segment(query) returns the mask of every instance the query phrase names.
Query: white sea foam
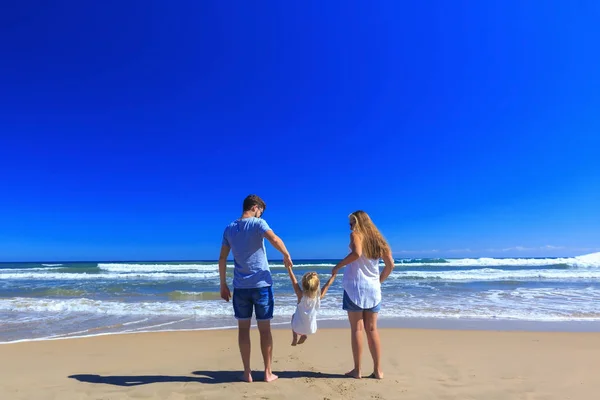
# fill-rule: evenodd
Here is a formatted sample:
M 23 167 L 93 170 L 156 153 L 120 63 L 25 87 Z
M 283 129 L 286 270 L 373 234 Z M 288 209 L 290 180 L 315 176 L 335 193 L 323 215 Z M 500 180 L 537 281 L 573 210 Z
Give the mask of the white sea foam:
M 219 304 L 209 304 L 201 302 L 127 302 L 94 300 L 85 298 L 73 299 L 62 299 L 28 298 L 20 297 L 0 301 L 0 311 L 73 314 L 80 313 L 110 315 L 193 315 L 197 314 L 206 315 L 222 315 L 227 303 Z
M 48 271 L 57 270 L 61 268 L 59 267 L 47 267 L 43 268 L 39 267 L 34 267 L 36 268 L 0 268 L 0 274 L 9 273 L 21 272 L 42 271 Z
M 24 338 L 55 339 L 70 337 L 171 329 L 178 330 L 201 327 L 225 328 L 231 326 L 234 320 L 231 304 L 218 300 L 200 301 L 178 301 L 128 302 L 74 298 L 70 299 L 18 298 L 0 299 L 0 321 L 12 321 L 20 323 L 4 324 L 6 330 L 0 336 L 11 342 L 19 341 Z M 544 321 L 600 321 L 600 288 L 593 283 L 588 286 L 560 288 L 550 286 L 530 288 L 524 287 L 470 291 L 449 291 L 442 294 L 438 291 L 424 291 L 414 294 L 384 289 L 380 318 L 421 318 Z M 319 320 L 341 320 L 347 318 L 346 314 L 341 308 L 341 294 L 334 292 L 324 298 L 318 317 Z M 274 323 L 289 323 L 289 318 L 295 310 L 296 298 L 292 293 L 280 293 L 276 298 L 276 313 Z
M 49 267 L 59 267 L 64 265 L 59 263 L 57 264 L 42 264 L 42 266 Z
M 549 313 L 543 310 L 510 308 L 506 307 L 502 308 L 485 307 L 465 309 L 448 304 L 446 307 L 441 307 L 437 309 L 419 308 L 417 307 L 400 309 L 393 313 L 386 311 L 380 311 L 380 317 L 414 318 L 455 319 L 509 320 L 530 321 L 557 322 L 578 321 L 600 321 L 600 312 L 597 311 L 592 313 L 570 311 L 572 312 L 559 312 Z
M 99 263 L 97 268 L 111 272 L 129 272 L 133 273 L 150 272 L 164 272 L 187 271 L 201 271 L 214 272 L 218 271 L 218 264 L 147 264 L 125 263 Z
M 91 280 L 110 280 L 133 279 L 140 279 L 175 280 L 189 280 L 215 278 L 219 276 L 218 272 L 177 273 L 158 272 L 150 273 L 139 272 L 123 273 L 49 273 L 23 271 L 18 273 L 4 273 L 0 274 L 0 280 Z
M 442 271 L 418 270 L 413 269 L 407 270 L 396 268 L 389 277 L 393 279 L 416 279 L 462 281 L 524 280 L 535 280 L 546 279 L 570 281 L 575 280 L 587 280 L 600 279 L 600 269 L 594 269 L 586 268 L 582 269 L 576 268 L 557 269 L 509 270 L 497 268 L 485 268 Z M 101 273 L 61 273 L 21 271 L 23 272 L 0 273 L 0 281 L 23 280 L 50 280 L 71 281 L 94 280 L 116 280 L 147 280 L 188 281 L 214 279 L 218 278 L 218 272 L 200 272 L 188 273 L 182 272 L 178 273 L 170 272 L 140 272 L 118 273 L 113 272 Z
M 235 324 L 231 303 L 220 300 L 196 300 L 198 293 L 211 292 L 210 299 L 215 297 L 213 292 L 218 285 L 217 263 L 158 263 L 101 263 L 98 269 L 81 268 L 86 272 L 60 272 L 54 270 L 68 271 L 68 267 L 25 268 L 0 270 L 0 288 L 8 290 L 0 300 L 0 340 L 17 340 L 28 337 L 61 337 L 77 335 L 89 336 L 104 332 L 110 333 L 149 330 L 181 329 L 211 326 L 222 328 Z M 381 317 L 456 319 L 460 318 L 509 319 L 528 321 L 600 321 L 600 252 L 577 257 L 553 259 L 451 259 L 444 263 L 398 263 L 389 280 L 384 283 Z M 283 264 L 270 264 L 274 271 L 274 285 L 276 292 L 276 314 L 274 322 L 288 321 L 295 309 L 296 299 L 290 288 L 287 274 L 282 273 Z M 341 286 L 337 282 L 322 302 L 319 319 L 346 319 L 346 314 L 341 308 Z M 327 269 L 334 264 L 309 264 L 304 262 L 295 266 Z M 67 294 L 63 298 L 47 294 L 57 288 Z M 89 298 L 75 298 L 82 287 Z M 20 297 L 7 298 L 6 294 L 14 293 Z M 123 291 L 112 292 L 115 284 Z M 227 272 L 232 270 L 230 261 Z
M 460 270 L 446 271 L 410 271 L 394 270 L 390 276 L 393 279 L 422 279 L 452 281 L 495 281 L 518 280 L 542 280 L 542 279 L 571 281 L 572 280 L 591 280 L 600 279 L 600 270 L 578 269 L 547 269 L 525 270 L 508 270 L 489 268 L 483 268 L 481 269 Z
M 582 267 L 600 267 L 600 252 L 596 252 L 598 253 L 593 253 L 576 257 L 574 257 L 575 261 L 573 265 L 575 266 Z
M 228 316 L 233 316 L 233 310 L 231 304 L 220 300 L 195 301 L 133 302 L 107 301 L 83 298 L 73 299 L 54 299 L 18 297 L 0 300 L 0 312 L 56 314 L 68 315 L 83 314 L 91 314 L 107 316 L 189 316 L 193 317 Z M 292 315 L 295 309 L 296 301 L 294 296 L 278 296 L 278 314 Z M 339 307 L 332 308 L 329 312 L 325 312 L 334 315 L 346 315 Z
M 99 263 L 97 267 L 105 271 L 116 272 L 173 272 L 178 271 L 182 272 L 187 271 L 218 271 L 218 263 L 210 264 L 151 264 L 129 263 Z M 330 263 L 322 263 L 310 264 L 303 263 L 294 265 L 295 268 L 314 267 L 332 267 L 336 264 Z M 275 263 L 269 264 L 270 268 L 284 268 L 284 264 Z M 228 261 L 228 268 L 232 268 L 232 262 Z
M 522 287 L 511 290 L 489 290 L 482 293 L 483 297 L 497 301 L 503 301 L 509 298 L 527 300 L 542 300 L 558 302 L 572 302 L 581 301 L 590 302 L 590 306 L 596 311 L 600 311 L 600 290 L 593 287 L 589 287 L 581 289 L 545 287 L 541 288 L 524 288 Z M 552 307 L 559 307 L 555 302 Z M 569 304 L 571 307 L 573 304 Z
M 402 260 L 397 260 L 395 265 L 404 267 L 430 265 L 451 267 L 520 266 L 528 267 L 535 266 L 546 266 L 560 264 L 564 264 L 575 267 L 600 267 L 600 252 L 575 257 L 553 258 L 480 258 L 446 259 L 442 262 L 443 259 L 438 259 L 436 263 L 428 262 L 402 262 Z M 218 270 L 218 264 L 151 264 L 129 263 L 99 263 L 98 267 L 104 270 L 118 272 L 143 272 L 166 271 L 188 271 L 192 270 L 201 271 L 214 271 Z M 301 268 L 310 267 L 333 267 L 336 263 L 302 263 L 293 265 L 296 267 Z M 270 268 L 284 268 L 283 263 L 270 263 Z M 228 267 L 231 267 L 232 262 L 228 261 Z
M 574 267 L 588 268 L 593 267 L 600 267 L 600 252 L 586 255 L 566 258 L 475 258 L 453 259 L 445 259 L 446 262 L 439 262 L 433 263 L 429 262 L 405 263 L 401 261 L 395 263 L 397 266 L 412 267 L 431 265 L 443 267 L 488 267 L 511 266 L 521 266 L 525 267 L 548 266 L 552 265 L 563 264 Z
M 384 292 L 383 306 L 380 315 L 386 317 L 513 319 L 539 321 L 569 321 L 584 320 L 591 321 L 600 320 L 600 289 L 591 287 L 581 289 L 544 287 L 546 288 L 521 288 L 502 290 L 495 289 L 471 293 L 460 292 L 450 295 L 440 296 L 436 294 L 415 296 L 389 296 Z M 14 298 L 0 301 L 0 312 L 4 315 L 27 313 L 33 317 L 40 316 L 54 319 L 52 325 L 65 327 L 79 325 L 87 319 L 108 318 L 137 318 L 133 321 L 149 322 L 144 328 L 161 324 L 168 324 L 175 320 L 186 319 L 202 321 L 209 317 L 229 324 L 233 318 L 233 311 L 230 303 L 217 300 L 213 301 L 155 302 L 135 302 L 131 303 L 85 299 L 48 299 Z M 339 294 L 325 297 L 319 312 L 319 319 L 344 319 L 346 314 L 341 308 L 341 300 Z M 288 318 L 295 310 L 295 297 L 291 295 L 277 296 L 277 318 Z M 38 319 L 31 319 L 32 323 L 39 325 Z
M 331 263 L 302 263 L 300 264 L 294 264 L 293 268 L 317 267 L 333 267 L 337 264 Z M 285 264 L 269 264 L 270 269 L 271 268 L 285 268 Z

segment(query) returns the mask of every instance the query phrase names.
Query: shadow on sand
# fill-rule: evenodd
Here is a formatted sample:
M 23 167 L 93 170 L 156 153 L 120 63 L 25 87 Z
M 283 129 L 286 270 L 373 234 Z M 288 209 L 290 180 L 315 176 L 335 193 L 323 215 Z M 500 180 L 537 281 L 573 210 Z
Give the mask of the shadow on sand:
M 195 371 L 191 373 L 196 376 L 147 375 L 131 376 L 117 376 L 110 375 L 104 376 L 92 374 L 78 374 L 69 376 L 69 378 L 77 380 L 81 382 L 119 386 L 133 386 L 157 383 L 174 382 L 196 382 L 204 384 L 218 384 L 236 382 L 240 382 L 241 371 Z M 311 378 L 319 379 L 346 378 L 343 374 L 331 374 L 308 371 L 281 371 L 276 373 L 280 379 Z M 257 383 L 264 379 L 264 373 L 260 372 L 254 372 L 253 377 Z

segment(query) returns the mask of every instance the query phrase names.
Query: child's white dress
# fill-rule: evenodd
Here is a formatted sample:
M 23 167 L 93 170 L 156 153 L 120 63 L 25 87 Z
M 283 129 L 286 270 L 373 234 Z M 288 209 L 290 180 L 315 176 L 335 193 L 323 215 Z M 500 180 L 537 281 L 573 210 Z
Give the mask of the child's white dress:
M 307 296 L 303 296 L 299 303 L 297 305 L 296 310 L 292 317 L 292 323 L 291 323 L 293 331 L 301 335 L 305 335 L 314 334 L 317 330 L 317 311 L 320 307 L 320 293 L 317 293 L 313 299 Z

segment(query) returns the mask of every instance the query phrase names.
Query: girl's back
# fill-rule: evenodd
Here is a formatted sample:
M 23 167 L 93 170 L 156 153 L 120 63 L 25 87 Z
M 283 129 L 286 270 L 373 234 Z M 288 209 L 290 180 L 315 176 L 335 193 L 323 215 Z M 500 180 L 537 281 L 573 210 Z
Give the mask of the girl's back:
M 346 270 L 343 276 L 343 288 L 352 302 L 362 308 L 368 309 L 373 307 L 381 302 L 381 291 L 379 263 L 379 259 L 369 259 L 363 255 L 356 260 L 346 266 Z
M 317 312 L 320 307 L 320 293 L 318 293 L 312 298 L 306 295 L 303 295 L 300 301 L 297 305 L 295 312 L 292 319 L 292 330 L 298 334 L 303 335 L 314 334 L 317 330 L 317 319 L 316 321 Z

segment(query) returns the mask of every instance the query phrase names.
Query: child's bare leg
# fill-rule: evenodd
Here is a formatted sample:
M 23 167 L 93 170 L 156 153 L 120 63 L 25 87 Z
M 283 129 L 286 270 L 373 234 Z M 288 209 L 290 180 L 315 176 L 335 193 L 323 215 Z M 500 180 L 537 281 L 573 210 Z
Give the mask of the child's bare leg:
M 307 335 L 301 335 L 299 340 L 298 340 L 297 344 L 302 344 L 306 341 L 307 337 Z
M 293 339 L 293 340 L 291 344 L 292 346 L 296 346 L 298 342 L 298 336 L 296 332 L 295 332 L 292 327 Z M 292 319 L 291 321 L 293 327 L 293 323 L 294 315 L 292 315 Z

